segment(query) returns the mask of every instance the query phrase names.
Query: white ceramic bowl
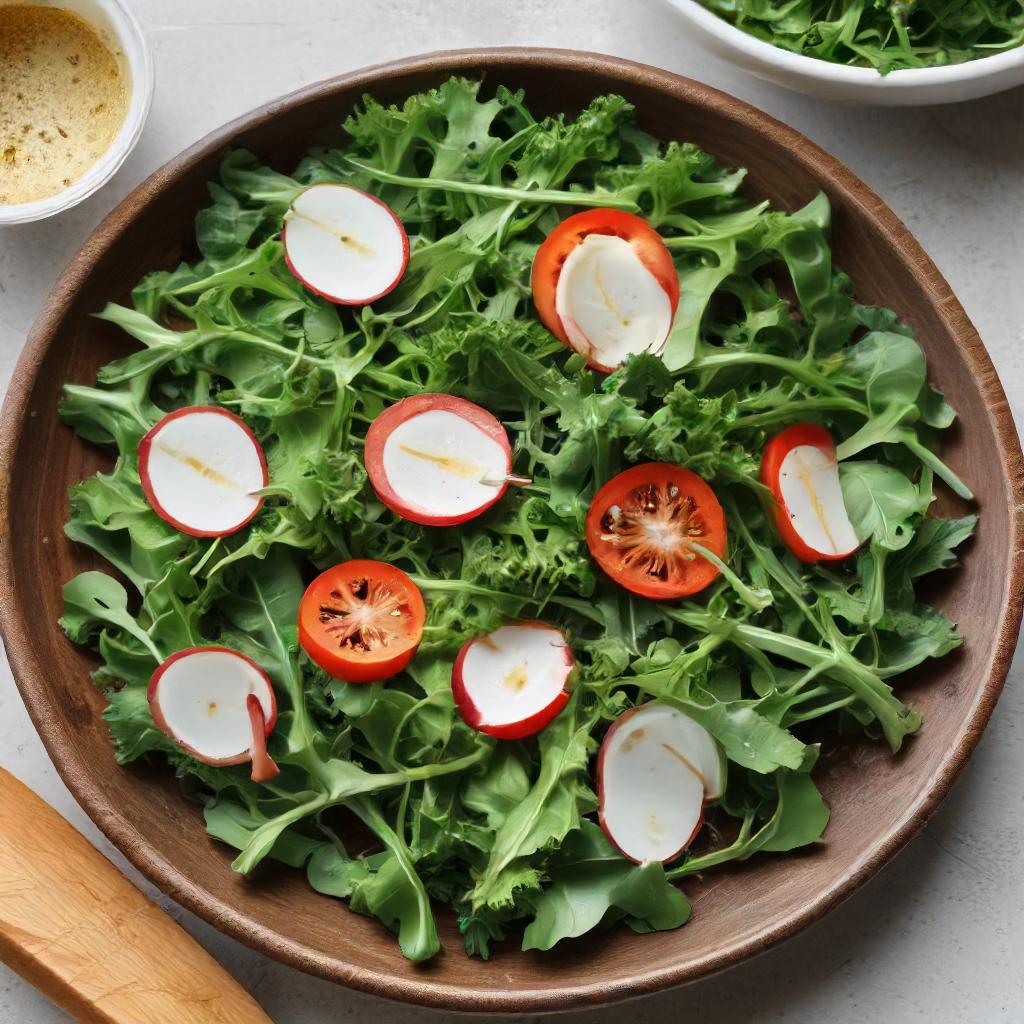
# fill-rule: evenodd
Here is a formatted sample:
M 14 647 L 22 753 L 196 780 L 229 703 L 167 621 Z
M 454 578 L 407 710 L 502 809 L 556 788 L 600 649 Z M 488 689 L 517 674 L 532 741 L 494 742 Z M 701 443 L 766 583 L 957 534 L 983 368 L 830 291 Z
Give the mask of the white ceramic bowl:
M 720 57 L 758 77 L 797 91 L 827 99 L 851 103 L 898 106 L 950 103 L 973 99 L 1024 84 L 1024 46 L 961 64 L 932 68 L 897 70 L 883 77 L 872 68 L 850 67 L 790 52 L 752 36 L 709 11 L 694 0 L 665 0 L 688 24 L 694 37 L 706 48 Z
M 130 91 L 130 101 L 125 120 L 110 146 L 94 165 L 80 178 L 58 193 L 42 199 L 20 204 L 0 204 L 0 225 L 22 223 L 39 220 L 63 211 L 85 199 L 112 177 L 134 147 L 142 131 L 151 103 L 154 85 L 153 63 L 149 47 L 138 21 L 120 0 L 1 0 L 4 4 L 28 2 L 39 5 L 60 7 L 74 12 L 92 25 L 117 58 Z

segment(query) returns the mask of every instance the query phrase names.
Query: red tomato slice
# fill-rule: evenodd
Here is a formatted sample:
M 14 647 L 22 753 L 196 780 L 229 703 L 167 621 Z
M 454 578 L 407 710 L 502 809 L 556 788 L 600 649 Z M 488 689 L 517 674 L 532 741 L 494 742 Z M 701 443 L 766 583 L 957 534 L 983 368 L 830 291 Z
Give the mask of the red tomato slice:
M 771 490 L 774 500 L 773 513 L 779 533 L 797 558 L 806 563 L 841 560 L 855 552 L 860 547 L 842 500 L 834 442 L 829 432 L 819 425 L 804 423 L 791 426 L 769 441 L 763 453 L 760 472 L 762 482 Z
M 307 588 L 299 608 L 299 638 L 302 646 L 311 659 L 333 677 L 351 683 L 373 682 L 391 677 L 403 670 L 411 660 L 420 642 L 425 616 L 425 607 L 421 592 L 406 574 L 390 564 L 371 560 L 353 560 L 335 566 L 318 576 Z
M 611 479 L 596 493 L 586 517 L 585 536 L 591 553 L 603 570 L 618 584 L 638 595 L 654 599 L 678 598 L 700 592 L 720 574 L 718 568 L 690 547 L 694 541 L 721 559 L 726 555 L 727 533 L 725 515 L 711 487 L 694 472 L 668 463 L 647 463 L 630 468 Z
M 673 318 L 679 303 L 679 281 L 672 257 L 661 237 L 646 220 L 631 213 L 598 207 L 567 217 L 548 236 L 537 251 L 532 268 L 532 292 L 538 315 L 546 327 L 565 345 L 572 346 L 556 307 L 557 286 L 562 269 L 571 252 L 589 235 L 598 234 L 618 237 L 628 242 L 642 263 L 653 276 L 669 298 Z M 591 363 L 592 368 L 607 373 L 616 368 Z
M 510 442 L 503 426 L 491 413 L 470 401 L 447 394 L 424 394 L 403 399 L 386 409 L 372 423 L 366 436 L 364 462 L 370 481 L 379 499 L 392 511 L 406 520 L 430 526 L 451 526 L 472 519 L 500 500 L 505 494 L 512 461 Z

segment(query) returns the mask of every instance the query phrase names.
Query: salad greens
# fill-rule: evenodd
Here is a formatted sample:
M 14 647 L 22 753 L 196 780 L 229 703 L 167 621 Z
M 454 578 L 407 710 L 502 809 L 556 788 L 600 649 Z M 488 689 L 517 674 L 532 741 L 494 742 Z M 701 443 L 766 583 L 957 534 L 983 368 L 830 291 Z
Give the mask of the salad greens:
M 698 0 L 704 7 L 754 36 L 786 50 L 840 64 L 874 68 L 884 75 L 899 69 L 934 67 L 961 63 L 1024 45 L 1024 4 L 1019 0 Z
M 84 439 L 116 449 L 115 465 L 72 488 L 67 536 L 97 551 L 118 575 L 89 571 L 66 584 L 63 627 L 74 642 L 94 644 L 118 762 L 159 754 L 203 807 L 209 834 L 239 850 L 233 868 L 247 874 L 268 858 L 306 871 L 310 886 L 393 928 L 406 957 L 426 960 L 440 948 L 431 903 L 453 907 L 469 953 L 487 957 L 490 944 L 524 925 L 523 947 L 541 949 L 618 919 L 640 932 L 683 925 L 691 909 L 674 882 L 725 862 L 816 843 L 829 813 L 810 776 L 823 735 L 860 730 L 898 750 L 922 719 L 892 691 L 891 678 L 962 643 L 954 624 L 914 595 L 919 577 L 952 564 L 975 519 L 928 519 L 935 476 L 966 497 L 971 492 L 935 452 L 955 413 L 927 382 L 922 351 L 893 311 L 860 305 L 831 258 L 825 196 L 790 214 L 741 196 L 742 171 L 723 169 L 694 145 L 658 142 L 638 129 L 631 106 L 619 96 L 601 96 L 575 118 L 534 118 L 520 93 L 457 79 L 391 108 L 370 99 L 347 122 L 344 148 L 312 151 L 289 176 L 238 150 L 227 155 L 196 224 L 197 258 L 145 276 L 126 305 L 109 304 L 100 315 L 141 345 L 100 369 L 96 386 L 66 385 L 61 415 Z M 530 265 L 538 245 L 571 206 L 637 210 L 663 235 L 676 260 L 683 299 L 663 359 L 640 355 L 604 379 L 542 329 L 530 308 Z M 687 712 L 712 734 L 730 759 L 728 790 L 710 812 L 715 837 L 669 867 L 625 861 L 595 825 L 590 761 L 606 726 L 627 708 L 655 697 Z M 368 425 L 391 402 L 423 391 L 452 392 L 485 405 L 513 435 L 516 471 L 533 479 L 475 521 L 449 529 L 423 528 L 388 513 L 368 486 L 360 452 Z M 659 604 L 624 592 L 594 570 L 581 533 L 594 488 L 637 459 L 685 465 L 712 483 L 729 517 L 728 571 L 695 599 Z M 269 457 L 270 483 L 262 513 L 238 535 L 209 541 L 179 534 L 151 510 L 139 485 L 138 440 L 170 408 L 214 402 L 252 424 Z M 245 767 L 215 768 L 192 759 L 152 724 L 145 686 L 158 661 L 187 646 L 215 642 L 249 655 L 272 676 L 281 710 L 269 750 L 283 771 L 270 784 L 253 784 Z M 318 568 L 359 556 L 395 563 L 411 574 L 429 603 L 422 646 L 405 673 L 383 684 L 349 685 L 330 679 L 300 652 L 295 619 L 303 585 Z M 290 202 L 311 182 L 348 181 L 383 198 L 410 233 L 412 258 L 399 288 L 371 308 L 341 310 L 305 291 L 284 266 L 279 231 Z M 581 672 L 569 703 L 553 724 L 531 740 L 500 742 L 468 728 L 455 711 L 449 683 L 453 657 L 466 639 L 520 616 L 545 619 L 567 632 Z M 758 476 L 759 454 L 769 434 L 800 419 L 826 423 L 840 441 L 842 491 L 863 549 L 844 563 L 801 565 L 777 537 Z

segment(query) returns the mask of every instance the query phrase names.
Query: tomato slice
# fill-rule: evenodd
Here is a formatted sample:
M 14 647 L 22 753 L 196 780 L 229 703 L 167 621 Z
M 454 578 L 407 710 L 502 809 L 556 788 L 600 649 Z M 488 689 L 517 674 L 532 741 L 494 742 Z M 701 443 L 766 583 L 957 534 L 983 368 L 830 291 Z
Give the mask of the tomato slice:
M 703 479 L 687 469 L 667 463 L 647 463 L 632 467 L 609 480 L 595 495 L 586 518 L 585 533 L 590 552 L 604 571 L 617 583 L 636 594 L 653 599 L 681 598 L 701 591 L 719 575 L 719 569 L 690 546 L 696 542 L 721 559 L 726 555 L 727 533 L 725 515 L 711 487 Z
M 855 552 L 860 545 L 849 519 L 842 497 L 834 442 L 829 432 L 819 425 L 802 423 L 791 426 L 769 441 L 762 456 L 760 474 L 762 482 L 771 490 L 774 500 L 773 514 L 779 533 L 797 558 L 806 563 L 841 560 Z
M 411 660 L 420 642 L 425 616 L 425 607 L 421 592 L 406 574 L 390 564 L 371 560 L 352 560 L 327 569 L 309 585 L 301 601 L 299 612 L 299 638 L 302 646 L 311 659 L 333 677 L 351 683 L 372 682 L 388 678 L 402 671 Z
M 679 299 L 679 281 L 672 257 L 661 237 L 645 219 L 630 213 L 598 207 L 570 216 L 555 228 L 538 249 L 532 268 L 532 289 L 535 306 L 542 322 L 564 344 L 588 355 L 588 363 L 593 369 L 607 373 L 612 372 L 621 361 L 614 365 L 602 362 L 596 349 L 584 349 L 572 341 L 567 326 L 557 308 L 559 279 L 571 254 L 591 235 L 611 236 L 625 241 L 667 297 L 670 309 L 669 325 L 677 310 Z
M 406 520 L 430 526 L 451 526 L 475 518 L 502 498 L 507 489 L 512 460 L 510 443 L 504 427 L 490 412 L 467 400 L 447 394 L 424 394 L 402 399 L 377 416 L 367 432 L 363 462 L 378 498 L 392 511 Z

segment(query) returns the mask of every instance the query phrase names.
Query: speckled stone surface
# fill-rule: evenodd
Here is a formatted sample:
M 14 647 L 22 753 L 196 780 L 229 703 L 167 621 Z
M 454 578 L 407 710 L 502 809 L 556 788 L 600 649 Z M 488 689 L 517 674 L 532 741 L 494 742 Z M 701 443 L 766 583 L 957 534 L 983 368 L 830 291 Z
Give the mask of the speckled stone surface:
M 138 147 L 113 182 L 73 211 L 40 224 L 0 229 L 0 377 L 5 387 L 25 336 L 58 272 L 101 217 L 151 170 L 216 126 L 264 101 L 312 81 L 379 61 L 435 49 L 508 44 L 561 46 L 613 53 L 689 75 L 744 98 L 799 129 L 847 163 L 903 218 L 944 273 L 988 345 L 1019 423 L 1024 409 L 1024 89 L 960 106 L 904 110 L 839 108 L 783 91 L 743 75 L 695 48 L 671 13 L 655 0 L 435 0 L 428 4 L 402 0 L 130 0 L 153 42 L 158 85 L 150 120 Z M 924 832 L 875 880 L 822 922 L 783 946 L 718 978 L 617 1008 L 584 1012 L 567 1019 L 575 1024 L 700 1021 L 709 1024 L 860 1024 L 864 1021 L 1019 1023 L 1024 1012 L 1024 977 L 1018 957 L 1024 943 L 1024 664 L 1018 656 L 1001 702 L 970 764 Z M 380 1002 L 310 978 L 252 952 L 160 898 L 162 903 L 260 1000 L 277 1024 L 409 1024 L 443 1019 L 440 1014 Z M 123 867 L 59 781 L 25 713 L 4 662 L 0 674 L 0 762 L 36 789 Z M 0 1024 L 58 1024 L 69 1019 L 0 965 Z

